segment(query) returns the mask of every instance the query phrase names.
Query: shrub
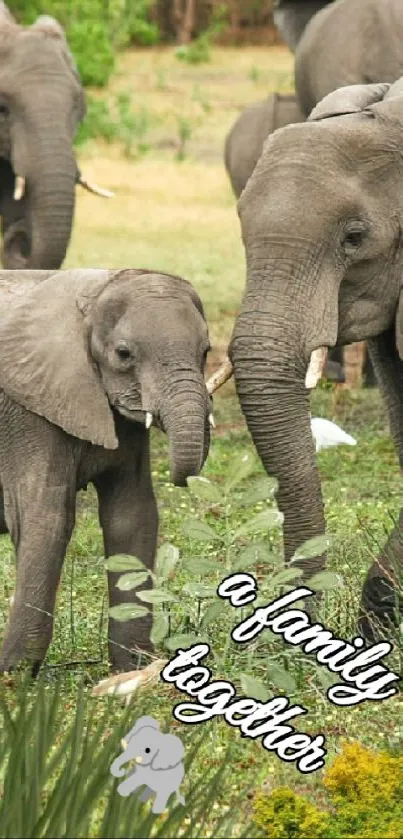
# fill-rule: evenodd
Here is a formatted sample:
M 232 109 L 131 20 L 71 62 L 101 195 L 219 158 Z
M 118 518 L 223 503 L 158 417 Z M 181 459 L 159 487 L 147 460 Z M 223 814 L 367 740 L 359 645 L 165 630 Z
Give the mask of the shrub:
M 254 804 L 254 822 L 265 831 L 267 836 L 279 839 L 297 839 L 309 836 L 324 839 L 403 839 L 403 815 L 401 805 L 403 797 L 403 758 L 383 753 L 376 753 L 358 743 L 345 744 L 342 751 L 324 775 L 324 786 L 328 793 L 328 810 L 320 810 L 304 798 L 286 787 L 277 788 L 269 795 L 261 793 L 256 796 Z
M 68 28 L 68 39 L 70 48 L 75 58 L 80 76 L 84 85 L 88 85 L 102 87 L 106 85 L 115 67 L 115 54 L 109 36 L 108 29 L 103 21 L 85 20 L 72 22 Z
M 287 787 L 279 787 L 268 796 L 261 793 L 254 801 L 254 822 L 265 831 L 267 836 L 279 839 L 304 839 L 308 837 L 315 839 L 323 836 L 323 825 L 324 821 L 323 814 L 313 805 Z
M 336 817 L 333 821 L 332 830 L 328 835 L 334 837 L 353 836 L 371 839 L 396 839 L 403 836 L 403 814 L 401 804 L 403 797 L 403 757 L 397 757 L 384 753 L 376 753 L 358 743 L 345 744 L 342 752 L 335 760 L 326 773 L 324 782 L 336 811 Z

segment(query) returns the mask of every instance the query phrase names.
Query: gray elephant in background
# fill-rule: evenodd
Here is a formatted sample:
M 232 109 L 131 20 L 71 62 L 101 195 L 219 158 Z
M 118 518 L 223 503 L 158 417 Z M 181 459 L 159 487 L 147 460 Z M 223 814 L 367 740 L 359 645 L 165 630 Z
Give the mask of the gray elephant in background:
M 161 733 L 158 721 L 149 716 L 143 716 L 137 720 L 135 725 L 122 741 L 123 752 L 115 760 L 112 764 L 110 770 L 114 777 L 122 777 L 125 773 L 124 767 L 126 763 L 134 761 L 135 765 L 134 771 L 118 786 L 117 790 L 120 795 L 126 797 L 141 787 L 146 786 L 140 797 L 140 801 L 147 801 L 155 792 L 156 794 L 152 810 L 153 813 L 161 813 L 165 810 L 170 795 L 175 791 L 178 802 L 185 804 L 184 799 L 178 791 L 184 775 L 184 768 L 182 760 L 184 753 L 184 748 L 180 739 L 175 735 Z
M 306 117 L 324 96 L 340 87 L 355 84 L 385 82 L 392 83 L 403 75 L 403 17 L 401 0 L 335 0 L 331 2 L 313 3 L 309 0 L 279 0 L 275 14 L 275 21 L 284 38 L 295 51 L 295 91 L 300 105 Z
M 295 95 L 289 95 L 274 93 L 263 101 L 255 103 L 243 110 L 226 137 L 225 144 L 224 159 L 227 172 L 235 197 L 239 198 L 260 157 L 265 140 L 274 131 L 290 123 L 298 123 L 305 119 L 297 103 Z
M 328 348 L 367 340 L 378 383 L 386 402 L 392 435 L 403 465 L 403 192 L 402 169 L 403 129 L 403 79 L 393 84 L 359 85 L 337 90 L 322 101 L 304 123 L 288 126 L 274 133 L 266 143 L 260 159 L 238 203 L 247 267 L 247 285 L 230 346 L 238 397 L 257 451 L 268 473 L 278 478 L 278 505 L 284 516 L 284 549 L 287 562 L 302 543 L 325 532 L 324 506 L 311 431 L 309 391 L 318 382 Z M 360 631 L 370 642 L 396 619 L 397 607 L 402 604 L 401 582 L 403 563 L 403 509 L 398 523 L 379 557 L 372 563 L 363 586 L 360 615 Z M 325 567 L 326 555 L 299 561 L 307 580 Z
M 101 194 L 107 194 L 81 177 L 73 151 L 73 140 L 79 123 L 83 120 L 86 109 L 83 88 L 62 28 L 56 19 L 41 15 L 31 27 L 22 27 L 15 22 L 3 2 L 0 8 L 0 212 L 2 228 L 2 260 L 4 267 L 12 269 L 58 269 L 64 260 L 71 233 L 74 212 L 76 183 Z
M 119 270 L 83 269 L 54 272 L 0 272 L 0 482 L 4 500 L 4 520 L 0 524 L 0 532 L 9 531 L 17 554 L 16 591 L 0 656 L 0 671 L 6 671 L 27 658 L 37 671 L 51 640 L 56 592 L 66 551 L 75 522 L 76 492 L 92 483 L 96 489 L 106 557 L 122 553 L 138 557 L 152 571 L 157 541 L 158 513 L 150 474 L 150 424 L 167 433 L 172 483 L 185 487 L 187 477 L 201 472 L 210 444 L 211 400 L 204 381 L 204 369 L 210 344 L 201 301 L 191 284 L 179 277 L 143 270 Z M 109 620 L 109 656 L 114 667 L 120 671 L 133 669 L 132 651 L 150 651 L 151 614 L 128 621 Z M 108 572 L 110 607 L 135 600 L 132 591 L 124 592 L 115 587 L 120 574 Z
M 334 0 L 274 0 L 273 18 L 276 26 L 292 52 L 294 52 L 308 23 L 315 14 Z

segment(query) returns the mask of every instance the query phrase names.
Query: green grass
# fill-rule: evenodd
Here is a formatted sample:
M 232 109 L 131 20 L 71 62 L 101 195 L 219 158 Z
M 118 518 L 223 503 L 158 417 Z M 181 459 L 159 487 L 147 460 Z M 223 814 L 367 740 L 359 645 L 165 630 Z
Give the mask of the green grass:
M 244 258 L 235 206 L 222 163 L 223 138 L 242 107 L 275 89 L 288 90 L 291 86 L 291 60 L 287 50 L 258 48 L 238 50 L 215 49 L 212 63 L 200 66 L 179 63 L 171 50 L 133 51 L 122 57 L 120 71 L 112 86 L 113 94 L 131 89 L 136 106 L 150 113 L 150 152 L 130 161 L 118 146 L 91 142 L 80 151 L 80 165 L 86 176 L 117 192 L 110 202 L 83 193 L 79 195 L 74 232 L 66 266 L 153 267 L 182 274 L 196 286 L 205 305 L 213 346 L 209 367 L 215 367 L 224 353 L 240 302 L 245 278 Z M 324 622 L 346 639 L 353 634 L 362 583 L 372 559 L 399 510 L 403 483 L 378 392 L 344 393 L 335 406 L 333 389 L 319 389 L 312 397 L 312 414 L 332 417 L 359 440 L 356 448 L 341 447 L 318 454 L 328 525 L 333 540 L 328 567 L 343 577 L 343 586 L 328 593 L 320 614 Z M 58 597 L 54 636 L 43 674 L 50 691 L 59 683 L 66 712 L 59 722 L 63 731 L 74 717 L 77 687 L 83 678 L 87 689 L 108 673 L 106 638 L 107 600 L 101 534 L 97 519 L 94 491 L 90 489 L 78 497 L 77 524 L 68 552 Z M 301 730 L 325 734 L 330 756 L 338 750 L 342 736 L 376 747 L 399 747 L 399 698 L 349 709 L 335 708 L 324 699 L 324 690 L 312 668 L 267 635 L 262 644 L 241 650 L 228 642 L 230 628 L 237 615 L 228 608 L 212 626 L 213 658 L 209 663 L 215 677 L 231 679 L 241 691 L 240 677 L 247 674 L 266 684 L 270 696 L 279 690 L 270 680 L 270 665 L 275 660 L 288 670 L 297 684 L 291 698 L 310 709 Z M 172 607 L 172 632 L 193 631 L 206 607 L 183 595 L 183 585 L 196 580 L 214 586 L 225 575 L 225 551 L 218 545 L 190 541 L 181 528 L 188 516 L 198 516 L 222 534 L 227 527 L 229 543 L 234 529 L 249 518 L 250 509 L 236 506 L 243 488 L 242 484 L 229 497 L 229 507 L 214 511 L 187 491 L 170 486 L 166 439 L 153 431 L 152 471 L 160 510 L 160 541 L 169 541 L 180 549 L 182 561 L 168 588 L 181 599 Z M 192 783 L 204 766 L 213 767 L 232 743 L 231 771 L 202 827 L 201 837 L 215 836 L 219 809 L 229 805 L 237 817 L 231 835 L 240 835 L 250 816 L 250 800 L 244 795 L 251 782 L 270 788 L 285 783 L 315 798 L 321 786 L 321 772 L 305 777 L 263 750 L 260 744 L 244 739 L 222 721 L 206 725 L 206 735 L 186 783 Z M 254 461 L 253 473 L 245 481 L 245 489 L 263 472 L 246 429 L 231 382 L 215 398 L 216 431 L 204 474 L 222 489 L 233 458 L 248 452 Z M 4 629 L 15 576 L 13 551 L 8 537 L 0 537 L 0 634 Z M 172 725 L 172 705 L 181 698 L 172 688 L 162 684 L 144 696 L 141 712 L 161 718 L 184 736 L 184 726 Z M 280 567 L 281 535 L 277 532 L 267 537 L 274 563 L 248 568 L 269 591 L 272 573 Z M 96 721 L 109 709 L 109 725 L 104 730 L 104 740 L 115 736 L 124 713 L 119 703 L 90 699 Z M 199 578 L 187 570 L 188 556 L 213 559 L 217 569 Z M 178 119 L 187 119 L 192 129 L 186 143 L 185 160 L 178 161 Z M 2 682 L 0 694 L 14 706 L 14 680 Z M 253 506 L 254 514 L 273 503 L 264 501 Z M 193 732 L 186 731 L 187 743 Z

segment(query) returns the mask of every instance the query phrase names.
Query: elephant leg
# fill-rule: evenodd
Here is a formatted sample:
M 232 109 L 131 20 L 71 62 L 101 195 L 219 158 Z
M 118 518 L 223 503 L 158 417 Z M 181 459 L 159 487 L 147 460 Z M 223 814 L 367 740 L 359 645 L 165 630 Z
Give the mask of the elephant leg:
M 144 782 L 136 777 L 136 770 L 117 787 L 117 792 L 123 797 L 127 797 L 137 790 L 139 788 L 143 786 Z
M 168 793 L 165 791 L 158 791 L 152 808 L 152 813 L 158 814 L 162 813 L 166 808 L 169 796 L 170 796 L 170 790 Z
M 6 490 L 5 495 L 5 505 L 6 517 L 17 558 L 17 575 L 14 599 L 0 657 L 0 672 L 8 671 L 25 659 L 31 662 L 35 675 L 44 658 L 52 637 L 54 605 L 63 561 L 74 525 L 75 511 L 75 493 L 65 486 L 38 486 L 38 473 L 34 478 L 19 483 L 16 491 Z
M 359 630 L 369 643 L 373 643 L 391 623 L 395 625 L 398 621 L 398 615 L 403 606 L 403 508 L 400 513 L 398 522 L 379 557 L 372 564 L 365 579 L 361 599 L 359 619 Z M 387 405 L 391 432 L 398 452 L 401 470 L 403 466 L 403 363 L 398 356 L 394 328 L 367 342 L 379 386 Z
M 124 466 L 108 471 L 94 482 L 98 494 L 99 504 L 99 516 L 103 532 L 105 553 L 106 557 L 123 554 L 135 556 L 141 560 L 148 569 L 153 570 L 157 542 L 158 522 L 158 512 L 150 475 L 148 435 L 143 429 L 137 435 L 141 444 L 130 451 Z M 146 616 L 131 620 L 119 621 L 110 618 L 108 635 L 110 660 L 114 668 L 120 671 L 132 670 L 139 665 L 139 651 L 151 652 L 153 648 L 150 638 L 152 623 L 152 615 L 150 611 Z M 109 600 L 111 607 L 130 602 L 143 606 L 147 605 L 137 600 L 133 591 L 122 591 L 115 586 L 122 573 L 108 572 Z M 151 578 L 147 579 L 141 589 L 151 588 Z
M 145 788 L 145 789 L 139 797 L 140 802 L 146 802 L 153 794 L 153 790 L 152 790 L 148 787 Z

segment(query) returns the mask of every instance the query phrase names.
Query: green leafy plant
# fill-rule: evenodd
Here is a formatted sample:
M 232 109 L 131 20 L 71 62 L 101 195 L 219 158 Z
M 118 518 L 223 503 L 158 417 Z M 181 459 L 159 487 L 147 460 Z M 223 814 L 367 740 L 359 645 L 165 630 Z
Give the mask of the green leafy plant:
M 112 614 L 115 619 L 122 620 L 146 614 L 147 604 L 153 604 L 153 642 L 170 650 L 204 641 L 213 648 L 216 660 L 229 672 L 233 665 L 243 673 L 240 679 L 242 689 L 248 695 L 264 700 L 270 696 L 269 683 L 290 694 L 306 684 L 307 673 L 318 678 L 322 687 L 328 688 L 333 680 L 331 675 L 307 656 L 268 633 L 242 648 L 232 642 L 230 636 L 231 628 L 248 613 L 246 608 L 233 610 L 227 602 L 217 596 L 217 587 L 223 578 L 238 571 L 263 570 L 258 595 L 252 606 L 265 605 L 285 591 L 296 586 L 302 573 L 295 560 L 317 555 L 329 545 L 327 537 L 315 537 L 299 549 L 289 567 L 284 569 L 278 542 L 278 533 L 283 517 L 274 504 L 276 481 L 265 476 L 252 477 L 257 468 L 255 457 L 247 453 L 235 457 L 228 469 L 225 481 L 219 485 L 203 477 L 188 478 L 189 490 L 198 508 L 196 516 L 183 519 L 182 532 L 189 547 L 181 552 L 172 544 L 162 544 L 158 551 L 155 572 L 151 572 L 135 557 L 110 557 L 106 565 L 109 570 L 126 572 L 117 585 L 136 592 L 136 603 L 114 607 Z M 311 588 L 331 589 L 341 584 L 340 577 L 331 572 L 324 572 L 310 579 Z M 222 653 L 218 656 L 217 631 L 225 634 Z M 142 591 L 141 587 L 147 578 L 152 578 L 153 588 Z M 262 677 L 258 679 L 253 671 L 263 669 Z M 181 578 L 180 594 L 174 584 Z

